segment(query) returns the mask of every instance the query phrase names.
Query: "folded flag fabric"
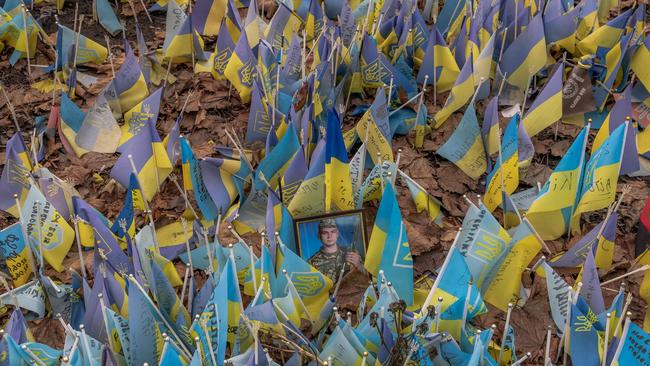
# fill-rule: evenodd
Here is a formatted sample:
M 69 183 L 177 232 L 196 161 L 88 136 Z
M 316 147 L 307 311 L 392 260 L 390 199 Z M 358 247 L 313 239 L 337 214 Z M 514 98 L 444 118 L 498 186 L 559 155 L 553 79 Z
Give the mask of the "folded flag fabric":
M 29 152 L 19 132 L 15 133 L 7 142 L 5 152 L 5 164 L 0 177 L 0 209 L 9 213 L 15 217 L 19 217 L 19 208 L 14 197 L 16 194 L 20 202 L 24 202 L 27 197 L 31 185 L 28 177 L 32 170 L 32 163 L 29 156 Z

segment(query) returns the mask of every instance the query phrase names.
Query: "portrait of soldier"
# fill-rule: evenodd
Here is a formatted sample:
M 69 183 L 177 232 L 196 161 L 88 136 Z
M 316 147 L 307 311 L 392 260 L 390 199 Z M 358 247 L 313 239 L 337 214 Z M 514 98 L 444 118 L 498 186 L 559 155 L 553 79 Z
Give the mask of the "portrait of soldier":
M 307 261 L 322 273 L 327 276 L 335 282 L 341 277 L 341 271 L 343 268 L 346 275 L 353 267 L 360 271 L 364 271 L 361 255 L 355 249 L 341 245 L 338 241 L 340 236 L 339 228 L 333 219 L 325 219 L 320 221 L 318 228 L 318 237 L 321 243 L 320 249 Z

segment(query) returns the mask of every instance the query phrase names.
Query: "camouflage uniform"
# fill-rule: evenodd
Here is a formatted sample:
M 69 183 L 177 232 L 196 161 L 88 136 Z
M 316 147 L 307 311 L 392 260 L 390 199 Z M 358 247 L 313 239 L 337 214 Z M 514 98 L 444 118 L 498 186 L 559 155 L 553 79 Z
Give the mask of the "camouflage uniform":
M 351 270 L 351 265 L 346 262 L 345 258 L 347 253 L 357 253 L 356 250 L 339 246 L 336 252 L 332 253 L 326 253 L 321 249 L 308 260 L 309 264 L 310 264 L 334 282 L 338 281 L 341 270 L 345 265 L 345 270 L 344 274 L 347 274 Z

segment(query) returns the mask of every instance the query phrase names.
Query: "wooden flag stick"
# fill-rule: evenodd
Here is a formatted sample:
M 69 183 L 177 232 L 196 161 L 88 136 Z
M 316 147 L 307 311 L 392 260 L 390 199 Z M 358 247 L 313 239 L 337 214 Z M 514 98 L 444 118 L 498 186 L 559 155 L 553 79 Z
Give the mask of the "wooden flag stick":
M 630 312 L 626 312 L 625 323 L 622 334 L 615 353 L 611 362 L 611 366 L 612 365 L 618 364 L 618 360 L 622 351 L 623 347 L 626 343 L 627 334 L 628 334 L 631 321 L 632 313 Z
M 628 277 L 637 273 L 646 271 L 646 270 L 650 269 L 650 264 L 641 267 L 635 270 L 629 272 L 625 274 L 621 275 L 609 280 L 602 283 L 601 282 L 601 287 L 606 285 L 617 281 L 624 278 Z
M 12 117 L 12 119 L 16 128 L 17 132 L 21 132 L 20 126 L 19 126 L 14 107 L 8 95 L 4 86 L 4 84 L 0 83 L 0 91 L 1 89 L 9 110 Z
M 153 22 L 148 10 L 144 1 L 145 0 L 140 0 L 140 2 L 142 5 L 146 15 L 151 24 L 153 24 Z M 191 1 L 189 2 L 190 10 L 191 12 Z M 135 12 L 134 15 L 135 17 Z
M 606 316 L 606 324 L 604 338 L 603 353 L 602 362 L 602 366 L 607 366 L 607 357 L 608 341 L 610 328 L 611 318 L 611 313 L 607 311 Z
M 389 117 L 396 113 L 417 99 L 420 98 L 421 94 L 423 94 L 423 91 L 421 91 L 412 97 L 407 101 L 389 113 Z
M 178 182 L 177 176 L 175 174 L 171 174 L 170 173 L 169 178 L 174 184 L 179 191 L 183 198 L 185 203 L 186 209 L 189 208 L 193 214 L 195 218 L 199 218 L 198 214 L 193 207 L 190 202 L 188 197 L 187 192 Z
M 550 352 L 552 333 L 552 327 L 548 325 L 547 329 L 546 340 L 544 358 L 544 364 L 545 366 L 549 365 L 551 361 L 550 356 Z
M 114 79 L 116 74 L 113 60 L 113 56 L 111 48 L 110 39 L 111 38 L 107 35 L 105 35 L 105 41 L 107 46 L 108 52 L 108 57 L 111 68 L 112 74 L 113 79 Z

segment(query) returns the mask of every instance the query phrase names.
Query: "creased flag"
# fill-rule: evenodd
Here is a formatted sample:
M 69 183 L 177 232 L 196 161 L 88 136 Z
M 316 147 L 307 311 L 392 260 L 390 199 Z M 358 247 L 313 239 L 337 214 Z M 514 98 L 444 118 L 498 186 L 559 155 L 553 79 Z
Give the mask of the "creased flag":
M 438 149 L 437 153 L 453 163 L 461 169 L 466 174 L 474 179 L 478 179 L 485 171 L 487 166 L 485 150 L 475 111 L 474 106 L 470 105 L 466 110 L 459 124 L 453 133 L 443 146 Z
M 16 206 L 14 195 L 17 195 L 20 202 L 24 202 L 26 198 L 31 186 L 28 175 L 32 172 L 32 163 L 29 156 L 29 152 L 19 132 L 15 133 L 7 142 L 5 150 L 5 162 L 0 181 L 0 209 L 9 213 L 15 217 L 19 217 L 18 211 L 20 208 Z
M 510 45 L 505 51 L 500 66 L 501 72 L 506 75 L 507 82 L 523 90 L 527 85 L 529 77 L 535 74 L 543 68 L 546 64 L 547 58 L 547 54 L 543 22 L 541 12 L 530 21 L 526 28 Z
M 519 185 L 519 169 L 518 146 L 518 136 L 519 114 L 513 116 L 508 124 L 504 133 L 500 151 L 501 157 L 497 162 L 487 178 L 486 185 L 486 189 L 484 201 L 487 208 L 492 211 L 501 204 L 502 198 L 502 190 L 509 194 L 513 193 Z
M 557 121 L 562 117 L 562 93 L 563 89 L 562 82 L 564 67 L 561 62 L 555 69 L 549 78 L 547 83 L 536 98 L 524 116 L 522 122 L 529 136 L 532 137 Z

